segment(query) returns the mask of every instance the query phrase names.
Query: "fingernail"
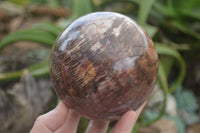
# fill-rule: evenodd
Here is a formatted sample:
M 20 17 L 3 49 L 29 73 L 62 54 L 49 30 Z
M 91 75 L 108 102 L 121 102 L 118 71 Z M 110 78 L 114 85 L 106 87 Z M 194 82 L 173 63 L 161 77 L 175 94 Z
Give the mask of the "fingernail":
M 146 101 L 135 111 L 137 115 L 138 117 L 146 105 L 147 103 L 147 101 Z

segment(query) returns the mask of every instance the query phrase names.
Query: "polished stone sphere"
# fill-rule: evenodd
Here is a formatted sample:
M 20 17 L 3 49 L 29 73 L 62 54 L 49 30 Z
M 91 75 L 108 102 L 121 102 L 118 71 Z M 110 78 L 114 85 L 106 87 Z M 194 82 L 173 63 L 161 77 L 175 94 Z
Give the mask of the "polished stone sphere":
M 128 17 L 117 13 L 109 12 L 97 12 L 95 13 L 91 13 L 76 20 L 63 31 L 57 39 L 52 49 L 50 60 L 50 72 L 53 85 L 58 96 L 68 107 L 78 112 L 85 117 L 96 120 L 110 120 L 119 119 L 122 114 L 129 110 L 136 110 L 149 97 L 156 82 L 158 70 L 158 56 L 152 41 L 144 30 L 134 21 Z

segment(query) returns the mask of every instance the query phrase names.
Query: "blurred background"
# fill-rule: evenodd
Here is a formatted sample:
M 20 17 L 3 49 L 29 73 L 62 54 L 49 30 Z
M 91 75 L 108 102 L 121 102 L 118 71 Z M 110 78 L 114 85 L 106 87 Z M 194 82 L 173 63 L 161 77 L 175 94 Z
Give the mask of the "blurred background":
M 154 42 L 159 56 L 159 71 L 157 83 L 146 107 L 139 119 L 132 133 L 199 133 L 200 129 L 200 104 L 200 44 L 200 0 L 0 0 L 0 133 L 28 133 L 30 130 L 36 117 L 54 108 L 58 104 L 58 99 L 51 84 L 49 76 L 49 57 L 51 48 L 56 38 L 62 31 L 66 27 L 74 20 L 79 17 L 88 13 L 98 11 L 112 11 L 121 13 L 130 17 L 139 23 L 147 32 Z M 88 123 L 88 119 L 82 118 L 77 133 L 83 133 Z M 109 129 L 111 129 L 115 122 L 111 122 Z

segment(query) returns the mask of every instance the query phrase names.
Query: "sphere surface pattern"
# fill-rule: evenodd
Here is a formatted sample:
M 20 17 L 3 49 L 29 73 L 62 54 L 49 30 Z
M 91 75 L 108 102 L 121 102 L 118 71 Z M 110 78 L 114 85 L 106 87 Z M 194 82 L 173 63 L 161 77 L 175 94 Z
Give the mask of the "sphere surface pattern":
M 149 97 L 156 82 L 158 70 L 158 56 L 152 41 L 145 32 L 136 22 L 125 16 L 117 13 L 109 12 L 97 12 L 95 13 L 89 14 L 78 19 L 65 29 L 57 39 L 52 49 L 50 60 L 50 71 L 51 77 L 56 93 L 67 106 L 75 110 L 84 116 L 96 120 L 110 120 L 119 119 L 122 114 L 131 109 L 135 110 Z

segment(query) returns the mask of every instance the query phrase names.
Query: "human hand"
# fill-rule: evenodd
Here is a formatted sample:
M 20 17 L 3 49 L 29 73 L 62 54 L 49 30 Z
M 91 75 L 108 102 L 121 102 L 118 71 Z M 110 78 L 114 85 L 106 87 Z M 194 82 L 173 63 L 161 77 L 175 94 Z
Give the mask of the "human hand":
M 43 115 L 39 116 L 36 120 L 34 125 L 30 133 L 76 133 L 77 131 L 78 124 L 80 119 L 80 114 L 68 108 L 61 102 L 60 102 L 55 109 Z M 136 111 L 131 110 L 125 113 L 119 120 L 111 132 L 114 133 L 130 133 L 134 126 L 139 115 L 143 109 L 146 103 L 146 102 Z M 110 121 L 97 121 L 91 120 L 87 128 L 86 133 L 106 133 L 108 128 L 109 122 Z

